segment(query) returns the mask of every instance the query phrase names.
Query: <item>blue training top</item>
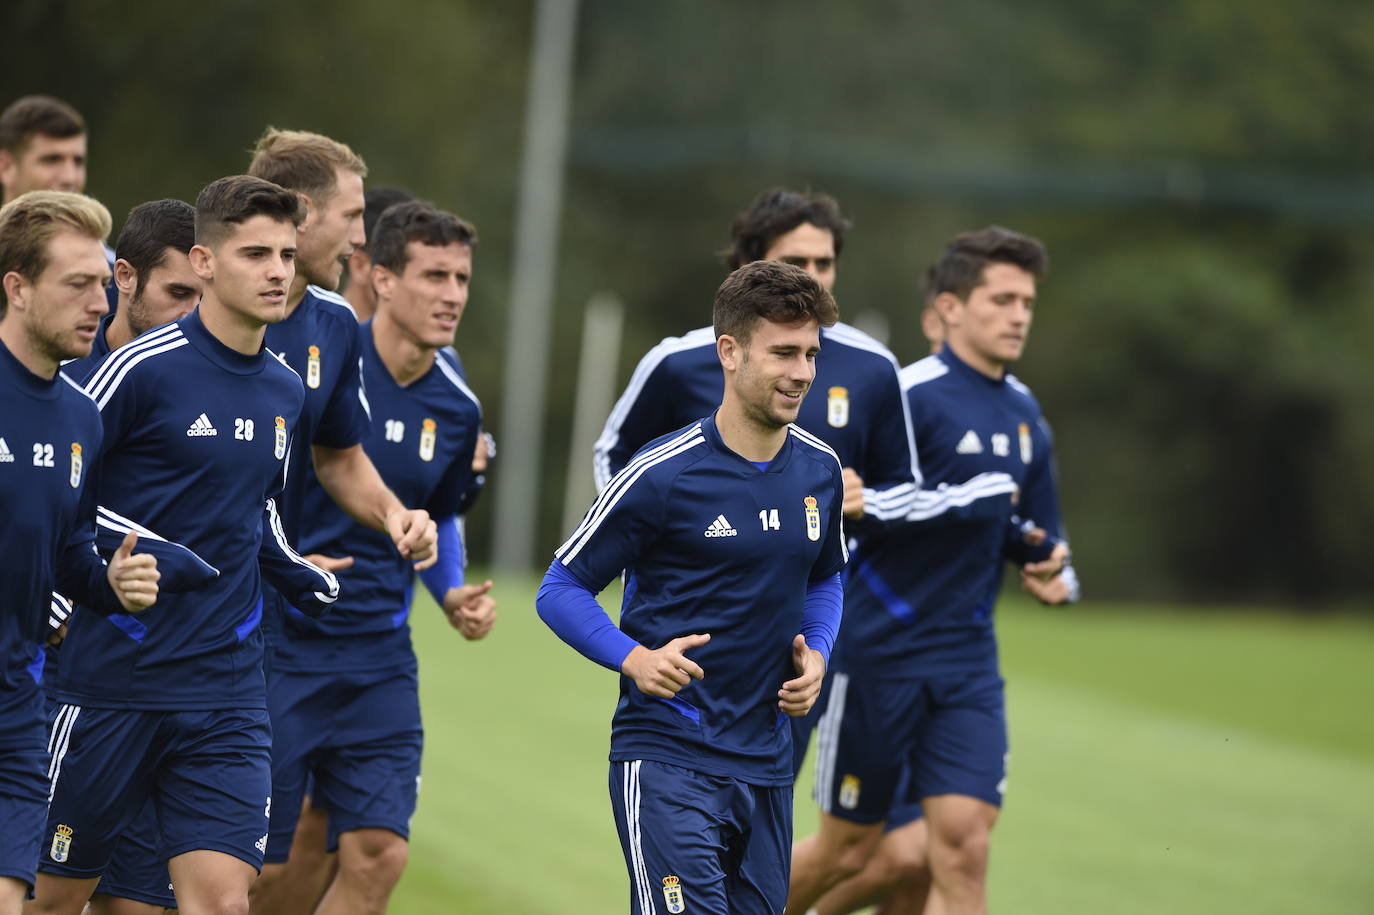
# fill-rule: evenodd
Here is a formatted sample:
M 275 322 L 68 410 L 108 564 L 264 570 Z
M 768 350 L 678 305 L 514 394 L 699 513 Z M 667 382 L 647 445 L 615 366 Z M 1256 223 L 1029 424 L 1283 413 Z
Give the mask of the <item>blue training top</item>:
M 274 669 L 308 672 L 383 669 L 415 663 L 407 621 L 414 574 L 409 560 L 401 557 L 388 535 L 361 526 L 340 509 L 317 482 L 308 485 L 303 506 L 310 523 L 301 543 L 305 552 L 354 557 L 354 565 L 337 573 L 343 595 L 326 617 L 315 622 L 290 609 L 284 635 L 275 645 Z M 439 350 L 428 373 L 403 388 L 397 383 L 377 352 L 370 322 L 362 326 L 362 372 L 375 422 L 362 444 L 385 482 L 405 505 L 425 508 L 438 520 L 454 514 L 472 478 L 471 466 L 481 420 L 481 405 L 461 377 L 451 350 Z M 440 563 L 461 565 L 461 547 L 454 541 L 451 549 L 441 551 Z M 454 520 L 448 519 L 444 528 L 455 531 Z
M 32 374 L 0 341 L 0 519 L 0 678 L 0 724 L 16 713 L 28 721 L 40 694 L 38 687 L 42 674 L 42 646 L 49 634 L 49 608 L 54 588 L 77 597 L 101 613 L 123 610 L 107 581 L 105 565 L 95 551 L 95 490 L 92 481 L 103 437 L 99 414 L 90 397 L 63 375 L 48 379 Z
M 852 467 L 864 481 L 865 521 L 900 518 L 914 494 L 914 455 L 910 448 L 910 422 L 898 379 L 898 364 L 889 350 L 873 338 L 848 325 L 840 323 L 820 330 L 821 347 L 816 359 L 816 375 L 795 423 L 831 447 L 844 467 Z M 722 399 L 724 383 L 713 328 L 707 326 L 657 344 L 639 363 L 595 446 L 595 470 L 599 490 L 648 442 L 713 411 Z
M 903 369 L 901 379 L 908 398 L 925 490 L 905 520 L 866 542 L 849 569 L 845 597 L 847 617 L 836 648 L 836 669 L 863 670 L 866 675 L 904 677 L 970 672 L 998 667 L 992 611 L 1001 581 L 1003 557 L 1019 552 L 1007 546 L 1013 513 L 1019 509 L 1052 534 L 1060 530 L 1050 445 L 1041 422 L 1039 404 L 1024 385 L 1008 375 L 996 381 L 965 364 L 946 348 Z M 1019 562 L 1043 557 L 1057 540 L 1053 538 L 1036 551 L 1020 550 Z
M 841 517 L 843 490 L 839 461 L 831 448 L 793 424 L 782 447 L 765 471 L 724 446 L 712 415 L 648 445 L 615 476 L 556 555 L 555 563 L 595 594 L 625 569 L 627 576 L 620 628 L 629 639 L 653 650 L 684 634 L 709 633 L 712 640 L 689 653 L 706 673 L 668 700 L 647 696 L 622 674 L 619 701 L 612 724 L 611 760 L 651 759 L 762 785 L 792 784 L 791 730 L 777 703 L 780 686 L 797 675 L 791 658 L 791 643 L 802 629 L 804 608 L 811 585 L 834 577 L 848 560 Z M 540 604 L 541 617 L 554 626 L 558 610 Z
M 270 497 L 279 491 L 285 460 L 304 397 L 301 380 L 266 349 L 249 356 L 225 346 L 203 326 L 198 308 L 179 321 L 157 328 L 108 356 L 86 384 L 100 411 L 106 440 L 97 482 L 102 504 L 122 517 L 133 518 L 192 550 L 221 573 L 200 591 L 165 596 L 142 614 L 74 614 L 53 691 L 57 701 L 102 708 L 171 709 L 265 708 L 262 656 L 260 562 L 296 571 L 304 594 L 314 588 L 323 604 L 337 596 L 337 581 L 294 555 L 282 532 Z

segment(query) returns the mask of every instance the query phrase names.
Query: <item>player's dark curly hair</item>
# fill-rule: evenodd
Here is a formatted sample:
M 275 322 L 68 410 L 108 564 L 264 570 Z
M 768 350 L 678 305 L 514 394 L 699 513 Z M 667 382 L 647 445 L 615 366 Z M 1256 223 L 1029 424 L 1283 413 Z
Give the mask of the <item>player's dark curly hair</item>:
M 720 254 L 731 270 L 754 261 L 762 260 L 776 239 L 804 223 L 809 223 L 832 233 L 836 258 L 841 254 L 844 236 L 852 224 L 841 215 L 837 200 L 825 194 L 810 195 L 783 188 L 775 188 L 759 193 L 747 208 L 736 215 L 731 225 L 732 244 Z
M 195 231 L 196 244 L 214 247 L 230 234 L 230 227 L 258 215 L 265 215 L 277 221 L 290 222 L 298 228 L 305 217 L 298 195 L 266 180 L 246 175 L 236 175 L 218 179 L 202 189 L 196 200 Z
M 137 277 L 134 297 L 135 301 L 142 295 L 152 271 L 165 263 L 168 247 L 187 254 L 195 243 L 195 209 L 185 202 L 175 199 L 162 199 L 139 204 L 130 211 L 124 222 L 115 244 L 116 257 L 125 261 L 136 271 Z
M 408 259 L 407 246 L 410 242 L 419 242 L 426 245 L 441 246 L 458 243 L 471 247 L 477 243 L 477 234 L 474 226 L 453 214 L 441 210 L 426 201 L 411 200 L 388 207 L 378 219 L 368 247 L 375 265 L 384 267 L 398 275 L 403 272 Z
M 728 334 L 745 346 L 760 321 L 788 324 L 794 324 L 811 319 L 828 328 L 838 321 L 838 308 L 832 296 L 807 272 L 795 266 L 775 261 L 754 261 L 734 270 L 719 287 L 713 305 L 713 326 L 717 338 Z
M 949 242 L 939 260 L 927 271 L 925 301 L 929 302 L 942 293 L 951 293 L 965 301 L 973 290 L 984 282 L 984 269 L 991 263 L 1006 263 L 1019 267 L 1037 278 L 1043 277 L 1049 270 L 1049 260 L 1045 245 L 1035 238 L 995 225 L 957 236 Z

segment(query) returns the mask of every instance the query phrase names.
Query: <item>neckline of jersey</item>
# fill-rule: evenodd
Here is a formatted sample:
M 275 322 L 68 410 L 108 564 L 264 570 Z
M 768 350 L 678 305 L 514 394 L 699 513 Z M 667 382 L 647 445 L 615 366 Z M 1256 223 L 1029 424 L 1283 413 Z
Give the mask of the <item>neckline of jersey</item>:
M 734 451 L 725 444 L 716 425 L 717 410 L 699 422 L 704 436 L 714 449 L 740 463 L 742 469 L 754 474 L 772 474 L 781 473 L 789 463 L 794 445 L 790 432 L 786 435 L 782 446 L 772 459 L 767 469 L 760 469 L 753 462 Z
M 1004 365 L 1001 379 L 992 378 L 972 367 L 955 355 L 949 346 L 945 345 L 937 352 L 937 357 L 953 370 L 957 371 L 974 378 L 994 387 L 1001 387 L 1006 385 L 1006 380 L 1009 374 L 1008 370 Z
M 56 400 L 60 395 L 60 390 L 57 386 L 59 381 L 56 375 L 51 379 L 45 379 L 29 370 L 8 348 L 4 342 L 0 339 L 0 353 L 4 354 L 0 361 L 0 365 L 4 366 L 7 374 L 13 377 L 20 391 L 36 399 L 45 400 Z
M 186 339 L 194 345 L 198 351 L 214 364 L 228 372 L 239 375 L 259 374 L 265 366 L 265 344 L 256 354 L 245 354 L 231 348 L 214 336 L 204 325 L 200 317 L 199 305 L 177 323 Z

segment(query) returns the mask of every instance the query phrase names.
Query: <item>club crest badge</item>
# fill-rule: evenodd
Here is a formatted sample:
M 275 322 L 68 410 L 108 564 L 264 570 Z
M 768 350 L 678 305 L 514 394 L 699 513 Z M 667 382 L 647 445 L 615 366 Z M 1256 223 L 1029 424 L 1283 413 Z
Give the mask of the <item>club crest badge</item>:
M 685 903 L 680 878 L 674 875 L 670 875 L 663 878 L 663 892 L 668 913 L 676 914 L 685 912 Z
M 840 386 L 833 386 L 828 389 L 827 410 L 827 421 L 830 426 L 839 428 L 847 426 L 849 416 L 849 397 L 847 388 Z
M 316 389 L 320 388 L 321 375 L 320 350 L 318 346 L 312 345 L 308 348 L 308 358 L 307 365 L 306 384 L 309 388 Z
M 861 781 L 858 777 L 847 773 L 842 780 L 838 798 L 840 806 L 849 810 L 855 809 L 859 803 Z
M 812 541 L 819 541 L 821 534 L 820 514 L 817 499 L 813 496 L 807 496 L 804 501 L 807 538 Z
M 279 460 L 285 457 L 287 445 L 287 429 L 285 419 L 281 416 L 275 417 L 275 437 L 274 456 Z
M 419 441 L 419 455 L 423 461 L 433 461 L 437 439 L 437 424 L 435 420 L 427 417 L 423 421 Z
M 70 458 L 70 470 L 69 481 L 72 488 L 79 488 L 81 481 L 83 464 L 82 453 L 82 446 L 74 441 L 71 445 Z
M 1019 437 L 1020 455 L 1023 463 L 1028 464 L 1032 461 L 1032 442 L 1029 425 L 1022 422 L 1018 427 Z
M 50 858 L 57 863 L 66 862 L 69 856 L 73 833 L 72 827 L 64 825 L 58 825 L 54 833 L 50 851 Z

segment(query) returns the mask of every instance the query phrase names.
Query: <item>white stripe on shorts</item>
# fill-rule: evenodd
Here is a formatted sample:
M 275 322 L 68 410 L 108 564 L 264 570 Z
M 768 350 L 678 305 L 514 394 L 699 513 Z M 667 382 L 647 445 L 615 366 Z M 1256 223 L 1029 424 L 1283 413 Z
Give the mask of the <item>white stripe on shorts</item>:
M 838 672 L 834 675 L 826 709 L 818 723 L 817 748 L 817 764 L 815 780 L 815 798 L 820 810 L 830 814 L 834 782 L 834 770 L 838 747 L 838 739 L 843 718 L 848 680 L 848 674 Z
M 80 706 L 62 705 L 54 719 L 53 731 L 50 741 L 50 751 L 52 755 L 49 772 L 50 784 L 48 803 L 51 804 L 61 769 L 62 763 L 68 748 L 72 729 L 81 710 Z

